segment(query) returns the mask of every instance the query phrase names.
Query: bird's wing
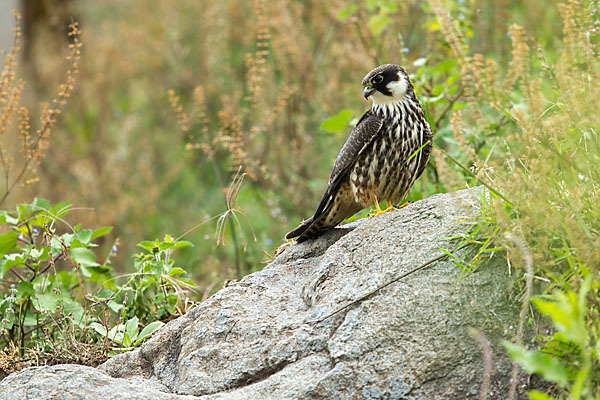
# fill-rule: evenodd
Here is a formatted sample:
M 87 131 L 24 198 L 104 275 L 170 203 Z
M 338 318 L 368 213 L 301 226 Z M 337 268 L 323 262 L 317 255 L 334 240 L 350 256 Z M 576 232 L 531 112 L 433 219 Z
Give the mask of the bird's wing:
M 383 122 L 382 118 L 374 114 L 369 109 L 361 118 L 352 131 L 349 137 L 342 148 L 337 158 L 329 180 L 329 184 L 313 216 L 307 220 L 303 221 L 301 225 L 286 235 L 287 239 L 300 236 L 311 227 L 314 223 L 318 223 L 320 217 L 327 213 L 327 210 L 332 207 L 335 196 L 344 178 L 349 172 L 363 150 L 370 144 L 373 139 L 381 129 Z
M 361 118 L 351 133 L 341 150 L 337 158 L 329 180 L 329 185 L 317 208 L 313 217 L 313 221 L 316 221 L 323 211 L 331 201 L 339 186 L 342 180 L 350 170 L 358 158 L 361 152 L 366 148 L 381 129 L 383 122 L 382 118 L 374 114 L 369 109 Z

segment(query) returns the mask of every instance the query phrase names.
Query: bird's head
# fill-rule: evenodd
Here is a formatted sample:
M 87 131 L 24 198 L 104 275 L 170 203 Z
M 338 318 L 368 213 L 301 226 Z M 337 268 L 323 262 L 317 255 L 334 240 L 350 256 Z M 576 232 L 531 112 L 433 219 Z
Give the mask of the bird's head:
M 390 103 L 394 103 L 403 100 L 406 96 L 412 92 L 413 88 L 406 71 L 400 66 L 393 64 L 386 64 L 378 67 L 368 73 L 362 81 L 363 91 L 365 99 L 371 98 L 375 105 Z

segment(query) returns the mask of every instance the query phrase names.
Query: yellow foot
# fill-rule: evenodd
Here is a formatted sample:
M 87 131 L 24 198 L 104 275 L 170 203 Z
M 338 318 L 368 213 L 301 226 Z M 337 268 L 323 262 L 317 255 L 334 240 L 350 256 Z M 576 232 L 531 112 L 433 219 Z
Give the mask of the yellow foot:
M 384 214 L 395 209 L 396 209 L 396 207 L 392 205 L 390 201 L 387 201 L 389 207 L 382 211 L 377 200 L 376 198 L 374 204 L 376 211 L 367 215 L 370 218 Z
M 409 201 L 408 201 L 403 204 L 398 206 L 399 205 L 393 205 L 392 207 L 395 209 L 400 209 L 406 207 L 412 203 Z
M 407 202 L 399 206 L 395 205 L 392 205 L 390 201 L 387 201 L 388 206 L 389 207 L 382 211 L 377 200 L 375 200 L 374 204 L 376 211 L 367 215 L 370 218 L 384 214 L 390 211 L 400 209 L 405 207 L 411 204 L 410 202 Z

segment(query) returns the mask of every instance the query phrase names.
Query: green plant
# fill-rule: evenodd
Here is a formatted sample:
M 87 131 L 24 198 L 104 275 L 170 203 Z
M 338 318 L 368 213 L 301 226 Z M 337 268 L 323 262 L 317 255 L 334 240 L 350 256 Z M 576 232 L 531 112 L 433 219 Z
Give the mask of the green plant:
M 184 276 L 187 272 L 176 265 L 172 255 L 175 250 L 192 244 L 166 235 L 164 240 L 146 241 L 139 244 L 143 251 L 133 256 L 135 272 L 127 275 L 116 275 L 110 261 L 117 249 L 117 242 L 109 249 L 102 263 L 98 259 L 98 241 L 111 232 L 111 226 L 93 230 L 68 222 L 69 215 L 76 210 L 68 202 L 51 205 L 48 200 L 36 199 L 32 203 L 18 206 L 14 212 L 0 211 L 0 223 L 6 233 L 0 235 L 0 323 L 0 348 L 15 347 L 21 357 L 35 351 L 40 359 L 73 362 L 78 360 L 64 356 L 65 349 L 88 345 L 90 355 L 102 346 L 104 358 L 115 351 L 126 351 L 138 345 L 169 319 L 187 312 L 193 304 L 185 294 L 196 285 Z M 98 355 L 91 360 L 78 362 L 97 364 Z M 82 357 L 82 352 L 71 357 Z
M 599 274 L 600 212 L 597 187 L 600 181 L 600 142 L 598 135 L 600 125 L 595 98 L 600 94 L 599 76 L 598 2 L 567 1 L 557 6 L 563 28 L 558 44 L 545 47 L 534 42 L 525 29 L 517 25 L 510 25 L 507 30 L 512 44 L 512 60 L 503 66 L 492 57 L 474 52 L 464 26 L 455 19 L 455 11 L 445 1 L 431 0 L 440 28 L 445 33 L 447 46 L 461 70 L 461 86 L 465 96 L 453 109 L 447 139 L 436 155 L 438 171 L 448 188 L 455 184 L 448 178 L 453 170 L 459 174 L 458 184 L 483 184 L 497 195 L 492 197 L 489 225 L 497 246 L 505 248 L 510 265 L 525 268 L 516 253 L 523 253 L 508 237 L 518 235 L 530 250 L 529 265 L 523 274 L 527 282 L 516 344 L 506 346 L 513 358 L 527 370 L 539 374 L 558 385 L 554 396 L 561 398 L 597 398 L 600 394 L 598 378 L 593 371 L 598 369 L 597 334 L 600 317 L 594 307 L 597 303 L 597 283 Z M 520 343 L 529 341 L 522 332 L 532 288 L 531 279 L 538 282 L 533 302 L 541 313 L 554 321 L 558 332 L 535 343 L 539 350 L 525 350 Z M 533 392 L 533 398 L 548 398 L 543 394 Z M 509 397 L 514 396 L 515 379 Z M 541 298 L 540 293 L 551 293 Z
M 587 272 L 579 292 L 556 289 L 552 294 L 536 297 L 532 300 L 540 312 L 550 318 L 556 330 L 553 334 L 539 335 L 538 339 L 543 343 L 539 350 L 529 350 L 509 342 L 503 342 L 511 357 L 530 373 L 540 374 L 545 379 L 558 385 L 569 393 L 569 399 L 596 399 L 600 393 L 594 389 L 600 386 L 600 318 L 597 304 L 590 305 L 590 294 L 595 297 L 594 303 L 597 303 L 599 282 Z M 544 393 L 533 391 L 530 395 L 532 399 L 539 400 L 553 399 Z

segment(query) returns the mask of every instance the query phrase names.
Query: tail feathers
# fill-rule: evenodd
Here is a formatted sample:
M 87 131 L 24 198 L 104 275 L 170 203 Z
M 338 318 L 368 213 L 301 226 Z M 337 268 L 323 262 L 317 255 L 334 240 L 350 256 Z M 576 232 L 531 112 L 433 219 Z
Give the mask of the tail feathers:
M 302 242 L 308 239 L 316 238 L 337 225 L 345 218 L 343 217 L 332 221 L 328 216 L 331 206 L 331 205 L 326 209 L 315 219 L 315 215 L 305 221 L 303 221 L 301 225 L 286 235 L 286 239 L 290 239 L 298 236 L 297 242 Z
M 304 221 L 295 229 L 286 234 L 285 238 L 287 239 L 291 239 L 297 237 L 301 235 L 309 228 L 312 223 L 313 219 L 313 217 L 310 218 Z
M 326 218 L 319 218 L 318 220 L 313 222 L 305 227 L 302 232 L 299 236 L 297 240 L 298 243 L 302 242 L 306 240 L 315 238 L 321 235 L 334 227 L 339 224 L 339 221 L 333 224 L 328 224 L 325 222 Z

